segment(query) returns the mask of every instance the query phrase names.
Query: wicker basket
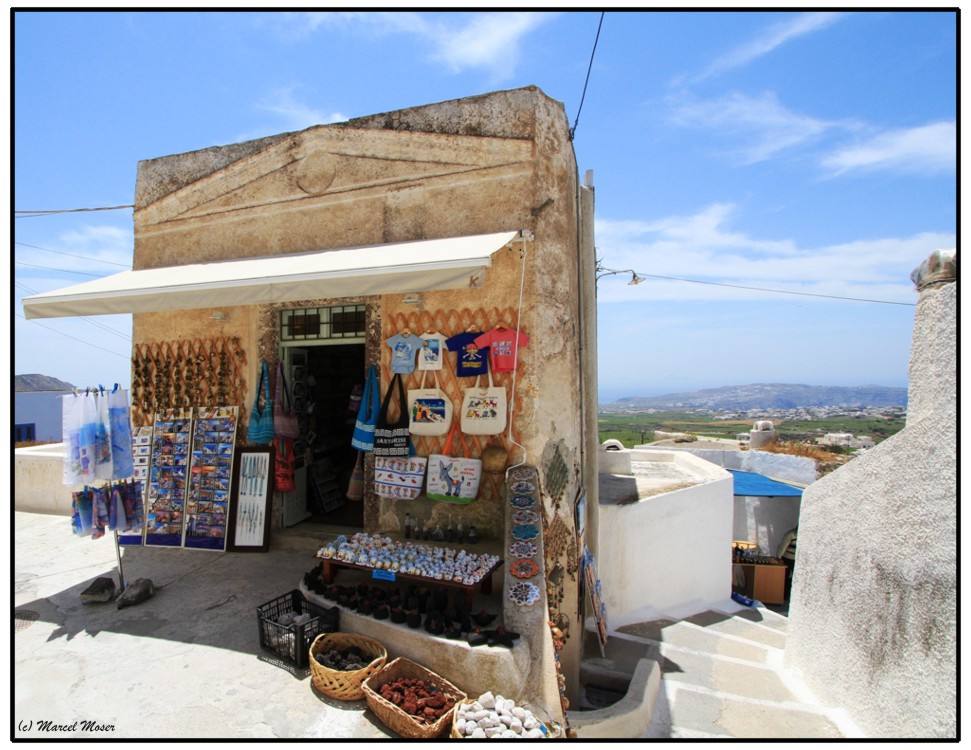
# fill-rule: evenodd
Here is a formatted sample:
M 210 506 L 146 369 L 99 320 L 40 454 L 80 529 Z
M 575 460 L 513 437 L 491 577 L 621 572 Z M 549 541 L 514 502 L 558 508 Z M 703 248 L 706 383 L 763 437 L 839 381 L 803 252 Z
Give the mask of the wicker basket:
M 452 715 L 452 719 L 449 737 L 453 739 L 465 739 L 467 736 L 459 732 L 456 727 L 456 722 L 459 716 L 459 710 L 460 706 L 473 703 L 475 699 L 467 698 L 459 702 L 457 702 Z M 541 730 L 544 734 L 544 738 L 549 738 L 549 731 L 545 724 L 537 717 L 533 714 L 535 719 L 539 723 Z
M 380 641 L 361 635 L 337 632 L 320 634 L 309 648 L 309 661 L 313 686 L 319 691 L 332 698 L 349 701 L 364 698 L 364 692 L 361 685 L 370 676 L 384 667 L 387 659 L 387 651 Z M 372 660 L 365 668 L 348 671 L 335 670 L 319 664 L 316 659 L 316 654 L 334 649 L 344 651 L 352 647 L 358 647 L 364 655 Z
M 445 713 L 433 724 L 421 723 L 394 704 L 384 699 L 379 692 L 382 686 L 399 678 L 421 679 L 454 698 L 456 703 L 468 699 L 467 695 L 442 677 L 420 665 L 404 657 L 400 657 L 387 664 L 383 669 L 367 678 L 362 685 L 368 707 L 386 726 L 404 738 L 430 739 L 440 737 L 446 734 L 451 726 L 454 713 L 454 707 Z

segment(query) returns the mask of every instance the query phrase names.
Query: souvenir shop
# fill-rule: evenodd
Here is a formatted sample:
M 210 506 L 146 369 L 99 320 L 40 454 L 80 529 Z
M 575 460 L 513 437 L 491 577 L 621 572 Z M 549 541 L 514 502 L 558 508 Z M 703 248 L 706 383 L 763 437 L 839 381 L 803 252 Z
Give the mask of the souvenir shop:
M 521 679 L 521 691 L 551 706 L 576 689 L 581 628 L 584 488 L 597 463 L 588 441 L 591 364 L 583 356 L 593 348 L 595 297 L 580 281 L 595 279 L 593 238 L 581 242 L 580 186 L 564 108 L 534 87 L 526 87 L 194 152 L 138 162 L 133 271 L 23 300 L 27 318 L 133 312 L 131 411 L 134 472 L 143 478 L 143 544 L 207 550 L 268 550 L 273 534 L 294 527 L 321 535 L 316 578 L 347 579 L 349 567 L 365 560 L 375 574 L 443 580 L 446 572 L 389 554 L 388 544 L 463 549 L 486 568 L 451 572 L 461 596 L 494 580 L 494 613 L 508 630 L 525 635 L 500 665 Z M 396 650 L 422 656 L 451 675 L 484 675 L 483 658 L 457 666 L 465 650 L 433 649 L 396 631 Z M 554 650 L 545 648 L 554 621 Z

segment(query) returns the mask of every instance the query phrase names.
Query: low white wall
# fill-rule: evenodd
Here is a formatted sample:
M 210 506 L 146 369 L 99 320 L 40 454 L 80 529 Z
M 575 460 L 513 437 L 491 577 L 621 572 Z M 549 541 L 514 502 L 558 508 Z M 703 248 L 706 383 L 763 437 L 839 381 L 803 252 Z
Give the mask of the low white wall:
M 733 539 L 756 543 L 761 553 L 774 556 L 785 533 L 797 525 L 799 521 L 801 498 L 785 496 L 778 497 L 748 496 L 734 496 L 734 520 Z
M 691 463 L 691 470 L 711 479 L 688 488 L 648 497 L 630 505 L 599 505 L 600 554 L 597 561 L 610 629 L 664 614 L 684 615 L 702 611 L 714 604 L 731 598 L 731 556 L 733 501 L 733 483 L 730 475 L 687 454 L 677 454 L 674 461 Z
M 815 461 L 811 458 L 763 451 L 751 451 L 678 448 L 727 469 L 754 472 L 784 482 L 804 487 L 814 482 L 818 477 Z M 650 450 L 645 446 L 638 446 L 637 450 Z
M 63 443 L 15 449 L 14 500 L 14 509 L 20 511 L 71 516 L 71 488 L 63 484 Z

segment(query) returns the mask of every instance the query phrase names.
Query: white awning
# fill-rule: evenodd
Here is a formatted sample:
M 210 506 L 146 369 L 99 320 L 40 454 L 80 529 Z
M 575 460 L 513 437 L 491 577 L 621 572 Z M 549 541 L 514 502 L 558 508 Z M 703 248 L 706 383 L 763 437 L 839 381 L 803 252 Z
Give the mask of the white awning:
M 158 311 L 258 304 L 469 287 L 474 276 L 491 265 L 491 255 L 519 235 L 519 231 L 401 243 L 129 271 L 22 299 L 26 319 Z

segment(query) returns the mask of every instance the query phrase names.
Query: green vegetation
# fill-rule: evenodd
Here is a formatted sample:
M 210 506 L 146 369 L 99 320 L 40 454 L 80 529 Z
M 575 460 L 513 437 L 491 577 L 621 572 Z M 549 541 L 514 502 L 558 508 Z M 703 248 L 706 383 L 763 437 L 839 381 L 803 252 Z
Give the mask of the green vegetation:
M 600 442 L 609 439 L 617 439 L 626 447 L 652 442 L 655 430 L 687 433 L 701 438 L 708 437 L 735 439 L 739 433 L 749 432 L 755 420 L 713 419 L 711 415 L 685 411 L 660 411 L 652 414 L 630 414 L 600 413 L 599 418 L 599 432 Z M 777 434 L 782 440 L 815 442 L 816 438 L 828 433 L 846 432 L 856 436 L 868 435 L 877 443 L 895 434 L 903 428 L 905 421 L 901 416 L 888 419 L 872 416 L 841 415 L 809 420 L 784 421 L 772 419 Z

